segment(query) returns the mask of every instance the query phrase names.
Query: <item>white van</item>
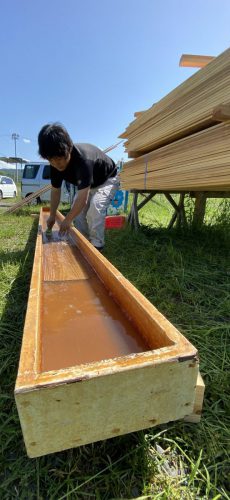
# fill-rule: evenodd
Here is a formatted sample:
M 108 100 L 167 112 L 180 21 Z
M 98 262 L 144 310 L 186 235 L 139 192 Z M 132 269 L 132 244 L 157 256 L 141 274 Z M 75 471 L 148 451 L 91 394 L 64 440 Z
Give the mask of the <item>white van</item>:
M 12 178 L 6 176 L 0 175 L 0 200 L 4 198 L 8 198 L 13 197 L 13 198 L 17 196 L 17 188 Z
M 30 163 L 26 163 L 24 167 L 21 184 L 21 194 L 22 198 L 26 197 L 45 186 L 51 183 L 50 178 L 50 163 L 42 163 L 32 162 Z M 69 185 L 63 181 L 61 191 L 61 202 L 69 203 L 70 199 L 69 189 Z M 51 191 L 47 191 L 35 199 L 34 203 L 39 203 L 43 201 L 50 201 Z

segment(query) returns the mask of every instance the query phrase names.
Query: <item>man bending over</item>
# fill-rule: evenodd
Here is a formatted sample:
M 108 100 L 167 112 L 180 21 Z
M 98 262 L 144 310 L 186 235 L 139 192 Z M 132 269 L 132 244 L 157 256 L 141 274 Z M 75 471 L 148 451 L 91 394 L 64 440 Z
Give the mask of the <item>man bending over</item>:
M 60 235 L 67 233 L 73 221 L 76 227 L 98 250 L 102 250 L 104 245 L 104 227 L 106 211 L 114 196 L 116 190 L 119 189 L 119 184 L 116 166 L 112 159 L 95 146 L 90 144 L 80 143 L 74 144 L 65 128 L 61 124 L 54 123 L 43 126 L 38 135 L 39 153 L 41 157 L 48 160 L 51 165 L 51 198 L 50 215 L 47 221 L 47 228 L 51 230 L 55 222 L 56 212 L 60 201 L 62 180 L 64 180 L 76 186 L 77 192 L 70 210 L 63 221 L 60 226 Z

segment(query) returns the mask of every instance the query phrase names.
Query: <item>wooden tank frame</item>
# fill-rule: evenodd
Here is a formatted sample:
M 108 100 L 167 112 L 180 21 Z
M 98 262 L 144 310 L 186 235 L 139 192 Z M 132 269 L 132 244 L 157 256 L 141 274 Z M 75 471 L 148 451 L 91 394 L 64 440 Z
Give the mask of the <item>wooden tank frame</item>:
M 41 341 L 40 336 L 40 322 L 41 292 L 44 278 L 43 259 L 43 245 L 44 217 L 47 213 L 47 208 L 41 208 L 32 276 L 21 351 L 19 367 L 15 390 L 15 397 L 28 456 L 35 457 L 90 443 L 154 426 L 179 419 L 186 419 L 190 421 L 199 421 L 202 405 L 204 385 L 200 378 L 198 387 L 199 366 L 196 348 L 103 256 L 74 228 L 71 228 L 70 237 L 109 292 L 112 298 L 132 321 L 150 345 L 154 337 L 154 349 L 148 351 L 61 369 L 42 372 L 40 366 Z M 57 223 L 63 220 L 63 216 L 58 212 Z

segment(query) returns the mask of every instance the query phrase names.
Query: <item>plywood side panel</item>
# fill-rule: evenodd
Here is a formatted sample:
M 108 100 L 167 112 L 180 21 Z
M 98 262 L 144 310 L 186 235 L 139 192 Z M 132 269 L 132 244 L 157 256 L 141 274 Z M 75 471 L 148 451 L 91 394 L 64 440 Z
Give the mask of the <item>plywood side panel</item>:
M 198 365 L 188 361 L 183 363 L 177 362 L 142 368 L 131 372 L 118 373 L 105 377 L 101 377 L 70 384 L 64 384 L 26 393 L 20 392 L 16 393 L 16 400 L 27 450 L 29 456 L 34 457 L 89 443 L 146 428 L 173 420 L 180 419 L 192 412 L 194 401 L 194 388 L 196 384 Z

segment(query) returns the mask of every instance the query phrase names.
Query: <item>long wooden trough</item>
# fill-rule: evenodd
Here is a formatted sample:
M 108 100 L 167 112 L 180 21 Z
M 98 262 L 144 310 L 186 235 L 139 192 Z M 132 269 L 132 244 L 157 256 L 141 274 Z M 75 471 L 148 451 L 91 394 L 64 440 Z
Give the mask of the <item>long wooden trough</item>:
M 197 350 L 190 343 L 150 302 L 73 227 L 67 241 L 61 241 L 58 235 L 58 228 L 63 216 L 58 212 L 52 238 L 48 240 L 44 232 L 49 211 L 43 207 L 41 211 L 34 261 L 19 367 L 15 390 L 15 397 L 27 452 L 31 458 L 128 433 L 177 419 L 190 418 L 195 407 L 197 413 L 190 421 L 198 421 L 202 403 L 202 386 L 197 394 L 198 361 Z M 199 408 L 196 400 L 199 395 Z

